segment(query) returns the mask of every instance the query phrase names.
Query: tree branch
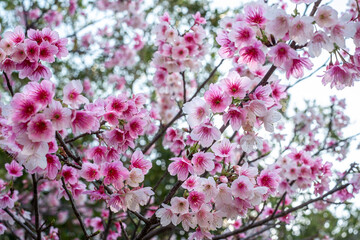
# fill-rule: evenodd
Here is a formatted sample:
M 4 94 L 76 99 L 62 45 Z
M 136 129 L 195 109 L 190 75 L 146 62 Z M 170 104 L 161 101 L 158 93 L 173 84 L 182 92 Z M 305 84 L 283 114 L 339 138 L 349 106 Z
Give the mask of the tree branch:
M 36 239 L 37 237 L 37 235 L 33 232 L 23 223 L 12 214 L 9 210 L 10 209 L 4 208 L 6 209 L 3 209 L 11 218 L 25 230 L 33 239 Z
M 35 228 L 37 235 L 37 240 L 41 240 L 41 235 L 40 218 L 39 210 L 38 193 L 38 183 L 35 174 L 32 174 L 33 188 L 33 203 L 35 218 Z
M 7 86 L 12 97 L 14 96 L 14 92 L 11 85 L 10 81 L 6 73 L 4 71 L 3 74 L 4 75 L 6 80 Z

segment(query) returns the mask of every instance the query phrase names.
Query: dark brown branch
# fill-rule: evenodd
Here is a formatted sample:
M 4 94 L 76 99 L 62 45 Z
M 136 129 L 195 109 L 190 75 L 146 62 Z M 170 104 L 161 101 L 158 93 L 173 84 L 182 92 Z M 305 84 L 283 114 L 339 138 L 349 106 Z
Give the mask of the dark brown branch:
M 75 204 L 75 202 L 72 196 L 72 195 L 68 189 L 67 190 L 66 184 L 63 177 L 61 179 L 63 187 L 68 197 L 72 207 L 74 213 L 79 222 L 83 232 L 85 235 L 86 239 L 89 239 L 90 237 L 87 232 L 85 226 L 85 225 L 81 216 Z
M 107 240 L 107 237 L 109 233 L 112 221 L 112 218 L 113 214 L 111 210 L 109 208 L 109 214 L 107 223 L 103 236 L 103 240 Z
M 56 133 L 56 138 L 59 142 L 62 147 L 67 155 L 71 158 L 77 163 L 81 166 L 82 165 L 80 159 L 81 158 L 76 157 L 67 146 L 66 144 L 59 133 L 57 131 Z
M 141 214 L 134 211 L 129 210 L 127 211 L 133 214 L 146 224 L 150 221 L 145 217 L 141 215 Z
M 7 86 L 12 97 L 14 96 L 14 92 L 11 85 L 10 81 L 6 73 L 4 71 L 3 74 L 4 75 L 6 80 Z
M 123 222 L 119 219 L 120 224 L 122 232 L 122 233 L 125 237 L 126 240 L 130 240 L 128 235 L 125 229 L 124 230 Z
M 35 228 L 37 236 L 36 238 L 37 240 L 41 240 L 41 235 L 40 218 L 39 208 L 38 195 L 38 182 L 36 178 L 35 174 L 32 174 L 33 188 L 33 203 L 35 218 Z
M 93 131 L 89 133 L 84 133 L 70 139 L 64 140 L 65 143 L 70 143 L 76 141 L 76 140 L 89 135 L 94 135 L 102 133 L 102 131 L 100 130 L 96 131 Z
M 33 239 L 36 239 L 37 237 L 35 233 L 30 230 L 27 226 L 14 216 L 9 210 L 10 209 L 4 208 L 6 209 L 3 209 L 11 218 L 25 230 Z
M 146 235 L 141 239 L 143 240 L 147 240 L 152 238 L 153 237 L 170 230 L 172 230 L 176 227 L 175 226 L 171 224 L 169 225 L 155 229 L 156 230 L 151 231 Z
M 186 84 L 185 73 L 184 71 L 180 73 L 182 77 L 183 87 L 183 104 L 185 104 L 187 100 L 186 95 Z

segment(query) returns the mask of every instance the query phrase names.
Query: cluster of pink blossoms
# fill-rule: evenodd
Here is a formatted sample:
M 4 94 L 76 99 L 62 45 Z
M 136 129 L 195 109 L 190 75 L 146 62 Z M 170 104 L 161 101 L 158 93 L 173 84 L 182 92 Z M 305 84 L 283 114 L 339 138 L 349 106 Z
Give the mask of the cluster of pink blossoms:
M 358 48 L 353 55 L 347 52 L 346 39 L 352 38 L 356 47 L 360 47 L 360 37 L 359 39 L 360 26 L 356 19 L 357 13 L 352 16 L 346 13 L 339 17 L 337 11 L 331 7 L 325 5 L 320 7 L 314 16 L 301 16 L 298 14 L 295 16 L 288 14 L 285 10 L 275 6 L 271 7 L 262 3 L 251 2 L 246 5 L 244 9 L 244 14 L 240 14 L 233 18 L 227 17 L 222 20 L 221 25 L 223 29 L 218 32 L 217 41 L 221 46 L 219 53 L 222 58 L 232 58 L 235 63 L 241 65 L 247 65 L 251 71 L 255 72 L 262 68 L 261 66 L 268 60 L 276 67 L 286 72 L 286 76 L 289 80 L 290 77 L 299 78 L 303 77 L 305 68 L 309 70 L 314 66 L 308 57 L 314 58 L 321 55 L 323 48 L 330 53 L 331 60 L 323 77 L 322 81 L 324 85 L 331 83 L 331 87 L 335 87 L 339 89 L 353 85 L 354 81 L 358 79 L 360 74 L 359 55 Z M 296 49 L 303 49 L 302 56 L 296 52 Z M 291 46 L 285 43 L 291 39 Z M 337 58 L 334 64 L 333 58 Z
M 55 62 L 55 57 L 60 58 L 67 56 L 68 52 L 66 47 L 67 39 L 59 37 L 58 33 L 47 28 L 40 30 L 29 29 L 27 32 L 27 38 L 25 38 L 23 27 L 16 27 L 14 31 L 5 32 L 3 38 L 0 42 L 0 69 L 10 75 L 15 70 L 19 71 L 19 78 L 23 79 L 27 78 L 33 81 L 38 81 L 42 78 L 48 80 L 50 79 L 52 75 L 50 70 L 42 63 L 42 61 L 50 63 Z

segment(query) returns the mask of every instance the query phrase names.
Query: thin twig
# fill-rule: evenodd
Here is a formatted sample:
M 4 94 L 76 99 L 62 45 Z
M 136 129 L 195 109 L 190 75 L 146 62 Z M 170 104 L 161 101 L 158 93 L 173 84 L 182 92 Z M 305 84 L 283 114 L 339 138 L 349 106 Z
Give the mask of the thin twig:
M 41 240 L 41 235 L 40 218 L 39 210 L 38 193 L 38 183 L 35 174 L 32 174 L 33 188 L 33 203 L 35 218 L 35 228 L 37 235 L 37 240 Z
M 14 216 L 9 210 L 10 209 L 4 208 L 6 209 L 3 209 L 11 218 L 25 230 L 33 239 L 36 239 L 37 237 L 35 233 L 30 230 L 27 226 Z
M 7 86 L 12 97 L 14 96 L 14 92 L 11 85 L 10 81 L 6 73 L 4 71 L 3 74 L 5 77 L 7 84 Z

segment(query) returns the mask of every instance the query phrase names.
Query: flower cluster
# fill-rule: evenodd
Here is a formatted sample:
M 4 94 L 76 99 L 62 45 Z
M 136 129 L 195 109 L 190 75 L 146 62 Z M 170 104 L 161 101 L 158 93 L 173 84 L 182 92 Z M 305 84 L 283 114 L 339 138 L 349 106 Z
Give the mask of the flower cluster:
M 60 38 L 57 32 L 47 28 L 40 30 L 29 29 L 27 32 L 27 36 L 26 38 L 22 27 L 18 26 L 12 31 L 5 32 L 3 38 L 0 42 L 0 69 L 10 75 L 15 70 L 19 71 L 19 78 L 23 79 L 27 78 L 33 81 L 38 81 L 41 79 L 49 80 L 52 75 L 50 70 L 42 63 L 44 62 L 51 63 L 55 61 L 55 55 L 58 59 L 68 55 L 68 51 L 66 47 L 67 42 L 67 38 Z

